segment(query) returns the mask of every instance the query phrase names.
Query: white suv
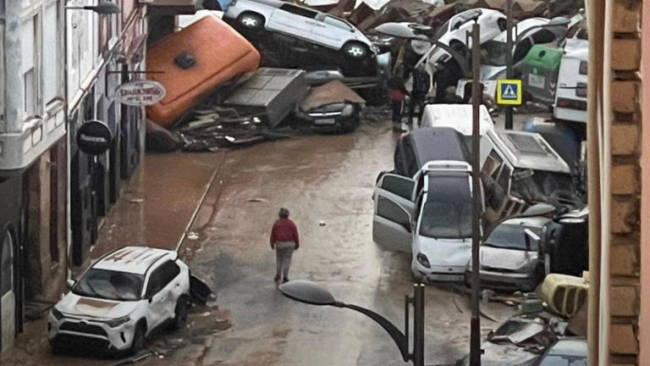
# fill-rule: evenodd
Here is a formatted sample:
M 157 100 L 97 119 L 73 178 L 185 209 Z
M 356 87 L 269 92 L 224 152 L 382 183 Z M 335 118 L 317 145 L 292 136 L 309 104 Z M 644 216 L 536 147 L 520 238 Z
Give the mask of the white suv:
M 341 52 L 348 58 L 360 60 L 376 54 L 378 49 L 364 34 L 348 22 L 339 18 L 301 6 L 286 2 L 274 0 L 233 0 L 224 14 L 224 18 L 234 20 L 239 31 L 258 31 L 263 29 L 300 39 L 304 41 L 337 51 Z
M 179 260 L 176 252 L 145 247 L 126 247 L 106 255 L 89 268 L 72 286 L 72 290 L 54 306 L 49 316 L 48 338 L 54 351 L 72 347 L 77 344 L 103 351 L 116 352 L 127 351 L 136 353 L 144 347 L 146 337 L 154 329 L 169 322 L 175 330 L 185 327 L 189 305 L 190 281 L 189 270 L 186 264 Z

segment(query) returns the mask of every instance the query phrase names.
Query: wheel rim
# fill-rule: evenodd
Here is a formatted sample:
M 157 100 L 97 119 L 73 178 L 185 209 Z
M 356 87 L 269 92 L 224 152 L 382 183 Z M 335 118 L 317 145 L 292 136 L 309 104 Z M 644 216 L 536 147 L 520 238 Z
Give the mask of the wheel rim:
M 349 55 L 353 57 L 362 57 L 365 53 L 361 46 L 357 46 L 356 45 L 354 46 L 349 47 L 348 52 Z
M 243 18 L 242 17 L 241 24 L 249 28 L 254 28 L 258 26 L 258 21 L 256 18 L 248 16 L 247 16 Z

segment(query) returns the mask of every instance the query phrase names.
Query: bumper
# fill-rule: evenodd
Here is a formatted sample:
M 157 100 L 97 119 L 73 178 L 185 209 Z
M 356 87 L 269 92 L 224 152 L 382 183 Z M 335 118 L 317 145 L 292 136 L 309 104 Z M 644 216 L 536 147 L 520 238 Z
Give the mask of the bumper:
M 481 270 L 479 275 L 481 287 L 493 290 L 505 292 L 514 292 L 519 291 L 526 292 L 530 292 L 534 291 L 539 283 L 538 279 L 535 275 L 528 273 L 521 273 L 501 272 Z M 469 269 L 466 273 L 466 283 L 471 285 L 471 272 Z
M 122 325 L 112 328 L 104 323 L 82 319 L 65 317 L 59 320 L 50 314 L 48 318 L 48 340 L 53 347 L 61 347 L 73 349 L 77 345 L 82 345 L 85 350 L 90 349 L 102 352 L 117 352 L 126 350 L 130 348 L 133 339 L 135 324 L 132 320 Z
M 417 278 L 427 281 L 436 282 L 463 282 L 465 278 L 465 267 L 452 267 L 448 268 L 445 272 L 437 270 L 436 268 L 430 269 L 426 268 L 420 264 L 417 260 L 413 260 L 412 265 L 412 269 L 413 275 Z

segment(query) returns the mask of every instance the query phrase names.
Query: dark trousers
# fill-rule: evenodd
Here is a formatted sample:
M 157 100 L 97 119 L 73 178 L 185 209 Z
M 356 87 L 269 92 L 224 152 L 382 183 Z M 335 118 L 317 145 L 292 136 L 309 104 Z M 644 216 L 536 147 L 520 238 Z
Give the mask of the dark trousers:
M 425 105 L 426 105 L 425 101 L 425 97 L 417 97 L 413 96 L 410 100 L 409 107 L 409 123 L 410 125 L 413 121 L 413 115 L 415 114 L 415 110 L 416 106 L 418 110 L 418 125 L 421 125 L 421 121 Z
M 392 104 L 392 120 L 393 124 L 397 124 L 401 123 L 402 120 L 403 102 L 402 100 L 393 100 L 391 106 Z

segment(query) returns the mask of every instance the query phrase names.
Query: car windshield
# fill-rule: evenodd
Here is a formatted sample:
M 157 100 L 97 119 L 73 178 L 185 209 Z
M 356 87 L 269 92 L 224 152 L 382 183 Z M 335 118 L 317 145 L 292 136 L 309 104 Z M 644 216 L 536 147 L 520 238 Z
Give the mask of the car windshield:
M 575 357 L 555 355 L 549 355 L 543 359 L 539 366 L 587 366 L 587 362 L 586 358 L 582 357 Z
M 524 231 L 527 228 L 538 236 L 541 236 L 541 228 L 535 227 L 528 227 L 524 225 L 510 224 L 501 224 L 495 228 L 487 239 L 484 244 L 488 246 L 505 249 L 523 250 L 527 250 L 526 245 L 526 235 Z M 530 251 L 538 251 L 538 243 L 534 240 L 530 239 Z
M 448 239 L 467 238 L 471 236 L 472 232 L 471 200 L 467 175 L 459 175 L 457 176 L 435 176 L 430 178 L 427 200 L 422 209 L 422 216 L 420 230 L 420 235 L 433 238 Z
M 481 64 L 485 65 L 494 66 L 506 66 L 507 62 L 507 43 L 498 41 L 492 40 L 481 45 Z
M 130 301 L 139 300 L 142 292 L 144 277 L 137 274 L 91 268 L 79 281 L 73 289 L 73 293 L 82 296 L 93 297 L 114 300 Z

